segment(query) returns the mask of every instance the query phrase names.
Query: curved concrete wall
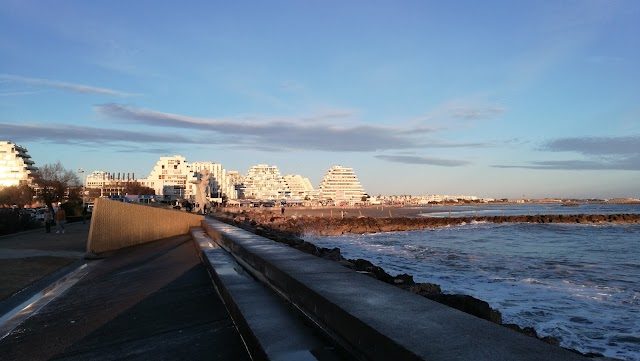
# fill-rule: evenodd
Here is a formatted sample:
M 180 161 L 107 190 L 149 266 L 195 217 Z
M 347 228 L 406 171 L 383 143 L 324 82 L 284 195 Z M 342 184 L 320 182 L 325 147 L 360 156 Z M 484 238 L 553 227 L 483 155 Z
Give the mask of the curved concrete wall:
M 205 217 L 176 210 L 162 209 L 143 205 L 123 203 L 102 198 L 98 198 L 95 203 L 90 226 L 87 248 L 88 253 L 101 253 L 148 242 L 172 236 L 188 234 L 190 227 L 198 227 Z

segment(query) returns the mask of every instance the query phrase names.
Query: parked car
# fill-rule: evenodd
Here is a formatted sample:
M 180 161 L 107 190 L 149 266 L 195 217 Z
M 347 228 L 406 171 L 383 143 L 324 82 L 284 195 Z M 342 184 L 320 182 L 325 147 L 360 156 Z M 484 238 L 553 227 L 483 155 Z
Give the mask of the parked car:
M 36 221 L 43 222 L 44 222 L 44 217 L 45 209 L 47 208 L 39 208 L 36 210 L 35 217 Z
M 25 208 L 20 210 L 20 213 L 33 219 L 37 218 L 36 217 L 36 210 L 31 208 Z

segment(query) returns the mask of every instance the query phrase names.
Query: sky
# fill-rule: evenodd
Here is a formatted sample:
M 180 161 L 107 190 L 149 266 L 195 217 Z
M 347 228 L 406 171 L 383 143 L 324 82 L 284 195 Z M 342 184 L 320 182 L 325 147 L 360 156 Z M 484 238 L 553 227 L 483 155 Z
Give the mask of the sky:
M 471 195 L 494 198 L 640 198 L 640 0 L 409 1 L 347 0 L 303 1 L 61 1 L 0 0 L 0 138 L 25 146 L 37 166 L 59 162 L 68 169 L 132 173 L 138 178 L 147 177 L 161 156 L 183 155 L 189 162 L 212 161 L 244 174 L 254 164 L 276 165 L 283 174 L 301 174 L 317 188 L 328 168 L 337 165 L 353 168 L 368 195 Z

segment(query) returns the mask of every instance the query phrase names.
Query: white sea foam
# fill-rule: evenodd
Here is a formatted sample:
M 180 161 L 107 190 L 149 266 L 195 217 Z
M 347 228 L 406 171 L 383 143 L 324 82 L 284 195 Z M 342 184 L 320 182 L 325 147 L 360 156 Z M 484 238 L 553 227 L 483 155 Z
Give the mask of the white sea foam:
M 305 239 L 322 247 L 339 247 L 346 258 L 366 258 L 391 273 L 410 273 L 417 282 L 430 282 L 440 284 L 444 292 L 468 294 L 484 300 L 502 312 L 504 322 L 534 327 L 541 336 L 549 335 L 559 338 L 563 346 L 585 352 L 598 352 L 611 357 L 640 361 L 640 343 L 637 337 L 640 333 L 640 248 L 638 244 L 640 225 L 607 225 L 595 227 L 584 225 L 494 224 L 468 224 L 430 230 L 369 235 L 309 238 Z

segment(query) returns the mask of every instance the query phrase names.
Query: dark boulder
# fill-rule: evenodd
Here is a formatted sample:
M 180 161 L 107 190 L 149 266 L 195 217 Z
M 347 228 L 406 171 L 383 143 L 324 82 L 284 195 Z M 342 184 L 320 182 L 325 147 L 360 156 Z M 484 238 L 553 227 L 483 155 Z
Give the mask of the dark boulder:
M 441 294 L 441 288 L 439 285 L 431 283 L 418 283 L 405 289 L 410 292 L 426 297 L 430 295 L 434 295 Z
M 480 318 L 491 321 L 495 323 L 501 324 L 502 320 L 500 312 L 492 309 L 487 302 L 468 295 L 454 294 L 434 294 L 425 296 L 428 298 L 435 301 L 473 315 Z

